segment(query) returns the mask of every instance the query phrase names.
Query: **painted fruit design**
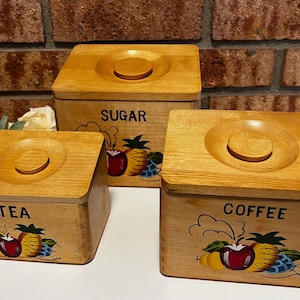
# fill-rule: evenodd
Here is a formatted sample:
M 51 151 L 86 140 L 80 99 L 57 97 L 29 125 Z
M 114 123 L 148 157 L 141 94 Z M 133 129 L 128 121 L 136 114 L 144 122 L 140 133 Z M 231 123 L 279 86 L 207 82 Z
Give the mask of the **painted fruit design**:
M 159 175 L 160 170 L 158 166 L 159 165 L 162 163 L 163 158 L 163 154 L 160 152 L 149 152 L 147 153 L 148 157 L 148 161 L 146 166 L 144 170 L 139 174 L 141 177 L 150 178 L 154 176 Z
M 111 149 L 112 150 L 107 150 L 107 161 L 108 171 L 108 175 L 113 176 L 119 176 L 123 175 L 127 168 L 127 164 L 128 162 L 126 154 L 122 151 L 121 150 L 117 150 Z
M 111 176 L 120 176 L 124 174 L 131 176 L 139 176 L 143 178 L 150 178 L 159 175 L 160 170 L 158 166 L 162 163 L 163 155 L 161 152 L 155 152 L 147 151 L 151 149 L 147 145 L 145 145 L 151 141 L 141 139 L 143 135 L 138 135 L 132 139 L 128 138 L 122 140 L 126 143 L 122 146 L 128 149 L 123 151 L 119 149 L 115 149 L 116 143 L 111 144 L 113 147 L 107 150 L 107 158 L 108 174 Z
M 255 254 L 253 248 L 247 245 L 241 244 L 233 244 L 225 246 L 221 249 L 220 254 L 221 261 L 224 266 L 229 269 L 234 270 L 242 270 L 247 268 L 252 265 L 253 262 L 255 258 Z
M 5 256 L 12 257 L 17 257 L 21 254 L 22 248 L 21 244 L 18 239 L 15 238 L 8 235 L 8 234 L 5 236 L 1 236 L 0 239 L 0 250 Z
M 216 251 L 217 252 L 213 252 L 202 255 L 199 260 L 201 265 L 207 266 L 208 267 L 213 270 L 220 270 L 224 268 L 224 266 L 221 260 L 221 258 L 220 253 Z
M 50 238 L 42 238 L 43 233 L 44 229 L 36 227 L 33 223 L 27 226 L 22 224 L 16 224 L 17 227 L 14 229 L 22 232 L 17 237 L 13 237 L 8 233 L 0 232 L 0 255 L 13 258 L 20 257 L 29 257 L 31 258 L 36 257 L 43 258 L 50 257 L 54 260 L 62 259 L 60 257 L 52 258 L 52 253 L 54 252 L 54 248 L 57 244 L 56 241 Z M 6 229 L 6 224 L 4 226 Z
M 126 143 L 122 146 L 130 149 L 125 150 L 125 153 L 127 157 L 128 161 L 128 165 L 126 170 L 126 174 L 130 176 L 134 176 L 138 175 L 144 170 L 147 165 L 148 161 L 147 149 L 151 149 L 146 146 L 145 145 L 150 142 L 141 140 L 142 136 L 143 135 L 139 135 L 132 139 L 123 139 Z
M 256 242 L 251 245 L 255 253 L 255 258 L 252 265 L 248 269 L 248 271 L 258 272 L 263 271 L 271 267 L 275 263 L 277 259 L 279 254 L 279 250 L 277 245 L 281 245 L 284 246 L 281 241 L 286 240 L 283 237 L 277 236 L 278 232 L 271 232 L 264 235 L 257 233 L 250 233 L 255 236 L 247 239 L 252 240 Z
M 295 269 L 297 266 L 295 261 L 300 260 L 300 252 L 296 250 L 291 250 L 287 248 L 277 248 L 285 245 L 281 242 L 286 238 L 278 235 L 280 233 L 274 231 L 263 235 L 259 233 L 249 233 L 254 236 L 247 239 L 255 242 L 250 245 L 242 244 L 231 244 L 227 241 L 214 241 L 202 250 L 206 252 L 198 258 L 201 265 L 208 267 L 213 270 L 220 270 L 226 268 L 232 270 L 245 270 L 249 272 L 265 272 L 269 274 L 277 274 L 287 272 L 293 272 L 293 275 L 300 275 L 300 273 Z
M 51 256 L 53 251 L 54 251 L 54 246 L 58 243 L 52 239 L 47 238 L 43 238 L 45 239 L 42 239 L 42 246 L 41 250 L 39 254 L 40 257 L 46 257 Z
M 119 131 L 117 127 L 113 126 L 109 127 L 107 130 L 103 130 L 97 122 L 90 121 L 85 124 L 79 125 L 76 129 L 76 131 L 100 131 L 105 137 L 106 149 L 106 155 L 108 175 L 116 177 L 126 174 L 128 176 L 140 176 L 141 179 L 147 179 L 159 175 L 160 171 L 160 164 L 162 163 L 163 155 L 161 152 L 151 152 L 149 147 L 145 145 L 151 142 L 147 140 L 142 140 L 143 134 L 138 135 L 133 138 L 126 138 L 122 140 L 125 142 L 122 146 L 128 149 L 121 149 L 117 145 Z
M 292 259 L 287 255 L 285 254 L 280 253 L 278 256 L 278 257 L 271 267 L 265 270 L 267 272 L 273 274 L 279 273 L 283 273 L 289 271 L 293 271 L 296 266 Z
M 17 224 L 18 227 L 14 229 L 22 231 L 18 238 L 22 246 L 22 255 L 28 257 L 33 257 L 37 256 L 40 252 L 42 248 L 42 240 L 41 236 L 42 232 L 45 229 L 41 228 L 36 228 L 33 223 L 28 226 L 26 226 L 21 224 Z

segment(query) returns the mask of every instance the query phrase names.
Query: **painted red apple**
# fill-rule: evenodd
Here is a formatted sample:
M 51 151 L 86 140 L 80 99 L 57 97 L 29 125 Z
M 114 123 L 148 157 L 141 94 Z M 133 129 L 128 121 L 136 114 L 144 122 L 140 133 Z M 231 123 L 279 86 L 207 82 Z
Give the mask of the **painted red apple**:
M 242 244 L 232 244 L 226 246 L 222 248 L 220 253 L 221 261 L 226 268 L 233 270 L 242 270 L 247 268 L 253 263 L 255 256 L 255 255 L 254 251 L 251 246 L 246 245 Z
M 121 176 L 126 171 L 127 165 L 127 161 L 128 163 L 127 157 L 125 153 L 119 150 L 118 150 L 110 149 L 112 150 L 107 150 L 107 158 L 108 174 L 111 176 Z
M 0 237 L 0 249 L 2 253 L 6 256 L 11 257 L 18 257 L 21 253 L 22 248 L 20 243 L 17 239 L 7 235 L 8 236 L 4 236 Z

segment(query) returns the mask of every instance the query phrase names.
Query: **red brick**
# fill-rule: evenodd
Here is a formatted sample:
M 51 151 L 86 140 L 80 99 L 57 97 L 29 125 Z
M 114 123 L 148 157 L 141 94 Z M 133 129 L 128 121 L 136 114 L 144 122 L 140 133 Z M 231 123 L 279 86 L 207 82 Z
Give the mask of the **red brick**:
M 69 51 L 22 51 L 10 52 L 2 51 L 0 54 L 0 91 L 51 91 L 51 86 L 58 73 L 69 53 Z
M 272 49 L 205 49 L 200 51 L 202 82 L 204 88 L 227 87 L 240 87 L 263 86 L 269 86 L 271 83 L 275 51 Z
M 282 85 L 287 86 L 300 86 L 300 49 L 289 49 L 285 51 L 285 61 L 283 71 L 282 81 Z
M 44 42 L 42 18 L 41 8 L 40 1 L 36 0 L 29 0 L 25 1 L 15 0 L 2 0 L 0 3 L 0 42 L 9 43 L 7 42 L 20 43 L 39 43 Z
M 71 42 L 94 41 L 98 40 L 107 41 L 150 40 L 184 40 L 199 39 L 201 30 L 202 0 L 195 1 L 191 0 L 187 0 L 183 1 L 179 0 L 169 1 L 153 0 L 135 1 L 128 0 L 120 1 L 111 1 L 89 0 L 84 1 L 64 0 L 50 0 L 54 30 L 54 38 L 56 42 Z
M 16 99 L 4 98 L 0 99 L 0 118 L 3 113 L 7 115 L 8 117 L 9 122 L 14 122 L 20 117 L 24 114 L 29 111 L 30 108 L 41 107 L 48 105 L 54 109 L 54 100 L 49 96 L 48 98 L 44 99 Z
M 212 35 L 214 40 L 282 40 L 286 39 L 295 40 L 300 39 L 300 2 L 296 0 L 282 0 L 278 1 L 270 0 L 246 0 L 242 1 L 236 0 L 215 0 L 215 6 L 213 20 L 213 31 Z
M 229 110 L 245 110 L 268 111 L 288 111 L 286 112 L 300 111 L 300 96 L 292 95 L 262 95 L 258 96 L 225 96 L 211 97 L 210 102 L 210 109 Z

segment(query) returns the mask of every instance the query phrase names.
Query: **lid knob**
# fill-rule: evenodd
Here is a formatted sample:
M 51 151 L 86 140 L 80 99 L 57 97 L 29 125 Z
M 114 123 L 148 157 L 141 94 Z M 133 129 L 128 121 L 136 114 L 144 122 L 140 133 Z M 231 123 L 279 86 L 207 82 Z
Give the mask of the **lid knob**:
M 142 79 L 147 77 L 151 74 L 153 70 L 153 66 L 151 62 L 145 59 L 139 58 L 125 58 L 127 59 L 123 59 L 116 62 L 113 67 L 115 75 L 120 78 L 128 80 L 135 80 Z
M 14 166 L 16 170 L 20 173 L 25 174 L 34 174 L 39 172 L 43 170 L 48 166 L 49 162 L 49 157 L 47 152 L 39 149 L 32 149 L 22 152 L 14 161 Z
M 230 136 L 227 143 L 227 148 L 230 154 L 236 158 L 244 161 L 251 162 L 259 162 L 263 161 L 267 159 L 272 155 L 273 149 L 273 144 L 271 140 L 266 136 L 258 132 L 252 131 L 241 131 Z

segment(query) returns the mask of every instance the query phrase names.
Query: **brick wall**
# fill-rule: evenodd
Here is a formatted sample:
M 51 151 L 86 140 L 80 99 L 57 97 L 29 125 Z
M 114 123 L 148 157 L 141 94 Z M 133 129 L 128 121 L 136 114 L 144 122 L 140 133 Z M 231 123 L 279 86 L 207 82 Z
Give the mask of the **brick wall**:
M 198 45 L 200 50 L 203 91 L 202 96 L 202 108 L 221 109 L 242 109 L 288 111 L 300 111 L 300 0 L 139 0 L 0 0 L 0 111 L 7 113 L 12 120 L 24 113 L 30 107 L 48 104 L 52 105 L 50 87 L 73 46 L 79 43 L 192 43 Z

